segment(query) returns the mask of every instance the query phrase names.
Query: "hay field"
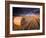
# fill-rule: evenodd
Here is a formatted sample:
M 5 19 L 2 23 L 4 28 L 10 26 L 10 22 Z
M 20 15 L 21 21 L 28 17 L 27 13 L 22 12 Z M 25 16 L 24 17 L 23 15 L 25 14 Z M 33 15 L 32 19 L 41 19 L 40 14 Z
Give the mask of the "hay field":
M 40 29 L 40 16 L 38 15 L 33 15 L 31 16 L 13 16 L 15 19 L 13 19 L 13 30 L 35 30 L 36 28 L 36 30 Z M 15 18 L 18 17 L 16 18 L 21 19 L 21 20 L 20 24 L 17 19 Z M 16 21 L 14 20 L 16 19 Z M 16 23 L 17 21 L 17 25 Z M 20 18 L 21 17 L 23 18 Z

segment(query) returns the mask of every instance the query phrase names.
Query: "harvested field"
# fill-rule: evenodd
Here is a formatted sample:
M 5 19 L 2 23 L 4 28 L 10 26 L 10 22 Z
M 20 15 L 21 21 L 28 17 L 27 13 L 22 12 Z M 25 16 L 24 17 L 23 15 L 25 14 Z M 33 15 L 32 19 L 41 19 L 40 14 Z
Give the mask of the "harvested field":
M 13 30 L 35 30 L 36 28 L 36 30 L 39 29 L 40 29 L 40 16 L 38 15 L 33 15 L 31 16 L 17 16 L 15 17 L 14 15 L 13 24 Z

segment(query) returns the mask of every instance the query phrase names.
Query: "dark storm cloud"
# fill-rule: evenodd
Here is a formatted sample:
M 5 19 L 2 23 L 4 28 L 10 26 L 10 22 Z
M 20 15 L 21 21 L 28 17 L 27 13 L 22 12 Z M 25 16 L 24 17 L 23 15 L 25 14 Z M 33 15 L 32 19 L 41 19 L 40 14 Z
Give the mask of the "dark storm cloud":
M 31 16 L 32 12 L 34 14 L 39 14 L 40 12 L 40 8 L 23 8 L 17 7 L 13 7 L 13 15 L 16 16 L 25 15 L 30 14 Z

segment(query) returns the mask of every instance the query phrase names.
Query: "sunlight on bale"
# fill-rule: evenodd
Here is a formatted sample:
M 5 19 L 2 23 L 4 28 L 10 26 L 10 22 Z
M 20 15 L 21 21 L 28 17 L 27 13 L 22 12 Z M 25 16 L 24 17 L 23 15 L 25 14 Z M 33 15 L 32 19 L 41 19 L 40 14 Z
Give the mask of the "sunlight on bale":
M 14 24 L 20 26 L 21 24 L 22 19 L 23 21 L 23 17 L 15 17 L 14 20 Z

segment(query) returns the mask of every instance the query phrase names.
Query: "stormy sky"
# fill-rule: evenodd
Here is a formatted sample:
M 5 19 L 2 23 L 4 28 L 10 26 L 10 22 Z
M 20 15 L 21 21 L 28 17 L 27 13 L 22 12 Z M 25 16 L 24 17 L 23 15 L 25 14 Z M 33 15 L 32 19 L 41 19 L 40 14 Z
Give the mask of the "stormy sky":
M 25 16 L 23 15 L 29 16 L 33 14 L 38 15 L 40 14 L 40 8 L 25 8 L 17 7 L 13 7 L 13 16 Z

